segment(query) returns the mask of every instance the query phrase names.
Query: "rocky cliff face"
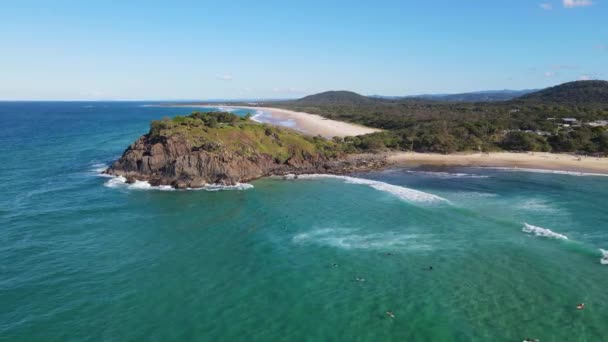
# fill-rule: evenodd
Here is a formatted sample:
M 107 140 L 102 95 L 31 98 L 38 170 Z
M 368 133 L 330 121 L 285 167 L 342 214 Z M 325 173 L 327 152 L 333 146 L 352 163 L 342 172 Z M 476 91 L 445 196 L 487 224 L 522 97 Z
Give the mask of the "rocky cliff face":
M 152 185 L 170 185 L 176 188 L 198 188 L 210 184 L 233 185 L 240 182 L 247 182 L 264 176 L 292 174 L 317 173 L 346 173 L 374 169 L 384 166 L 386 162 L 382 156 L 345 155 L 338 157 L 327 157 L 320 153 L 311 153 L 300 151 L 295 152 L 284 161 L 280 161 L 270 155 L 253 151 L 246 153 L 237 153 L 233 151 L 226 151 L 211 144 L 200 146 L 193 146 L 181 135 L 163 136 L 154 136 L 147 134 L 135 141 L 124 153 L 105 173 L 112 175 L 127 177 L 127 182 L 138 180 L 147 181 Z

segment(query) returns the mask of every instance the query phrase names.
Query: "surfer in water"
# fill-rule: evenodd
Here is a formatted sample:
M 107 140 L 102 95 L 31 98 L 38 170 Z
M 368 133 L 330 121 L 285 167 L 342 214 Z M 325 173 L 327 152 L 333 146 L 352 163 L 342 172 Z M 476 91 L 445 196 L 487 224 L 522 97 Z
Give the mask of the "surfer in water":
M 585 304 L 584 303 L 580 303 L 576 306 L 577 310 L 583 310 L 585 308 Z

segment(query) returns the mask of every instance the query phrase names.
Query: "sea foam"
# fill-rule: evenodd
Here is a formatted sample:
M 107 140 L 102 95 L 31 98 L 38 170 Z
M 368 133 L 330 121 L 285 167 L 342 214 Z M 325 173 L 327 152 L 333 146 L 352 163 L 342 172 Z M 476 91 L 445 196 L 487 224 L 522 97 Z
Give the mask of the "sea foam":
M 595 173 L 579 172 L 572 171 L 552 170 L 543 169 L 508 167 L 484 167 L 484 169 L 489 169 L 505 171 L 520 172 L 540 173 L 551 174 L 569 175 L 574 176 L 602 176 L 606 177 L 608 174 Z
M 257 122 L 262 123 L 261 119 L 265 113 L 264 112 L 260 110 L 256 110 L 255 114 L 251 117 L 251 120 Z
M 533 234 L 536 236 L 551 238 L 555 239 L 568 240 L 568 237 L 562 234 L 554 232 L 549 229 L 544 228 L 535 226 L 525 223 L 524 222 L 524 226 L 521 230 L 525 233 Z
M 417 174 L 424 175 L 424 176 L 440 178 L 444 179 L 461 178 L 477 178 L 481 179 L 490 178 L 490 176 L 486 175 L 471 174 L 463 173 L 437 172 L 439 171 L 423 171 L 411 170 L 407 170 L 406 173 Z
M 425 243 L 426 236 L 421 236 L 417 234 L 401 234 L 393 232 L 386 232 L 366 234 L 352 229 L 336 228 L 325 228 L 323 229 L 318 229 L 296 235 L 292 238 L 292 242 L 298 244 L 318 244 L 343 249 L 373 249 L 377 250 L 388 249 L 400 249 L 431 250 L 432 248 L 429 244 Z
M 176 191 L 176 189 L 168 185 L 152 186 L 149 182 L 143 181 L 136 181 L 131 184 L 126 184 L 126 178 L 122 176 L 118 176 L 110 179 L 104 183 L 105 186 L 111 188 L 121 188 L 133 190 L 148 190 L 171 191 Z M 253 188 L 253 185 L 246 183 L 238 183 L 234 185 L 209 184 L 200 188 L 188 188 L 184 190 L 196 191 L 200 190 L 213 192 L 218 191 L 241 190 L 245 190 Z
M 234 112 L 235 110 L 234 108 L 219 106 L 218 107 L 214 107 L 219 111 L 226 112 Z
M 517 209 L 530 211 L 539 212 L 558 214 L 563 214 L 564 212 L 554 207 L 549 203 L 545 200 L 537 198 L 531 198 L 533 199 L 528 199 L 517 205 L 516 206 Z
M 602 258 L 600 259 L 600 263 L 603 265 L 608 265 L 608 250 L 600 249 L 599 249 L 602 254 Z
M 447 199 L 428 193 L 400 186 L 389 184 L 384 182 L 347 176 L 324 174 L 306 174 L 304 175 L 299 175 L 297 179 L 318 179 L 327 178 L 338 179 L 350 184 L 365 185 L 382 192 L 386 192 L 406 201 L 432 203 L 445 202 L 449 202 Z

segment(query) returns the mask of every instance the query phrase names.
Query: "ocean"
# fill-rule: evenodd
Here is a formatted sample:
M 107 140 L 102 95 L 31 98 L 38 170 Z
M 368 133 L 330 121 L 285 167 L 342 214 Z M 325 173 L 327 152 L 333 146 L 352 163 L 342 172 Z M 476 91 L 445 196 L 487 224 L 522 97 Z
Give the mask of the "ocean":
M 549 341 L 608 341 L 608 321 L 608 177 L 562 173 L 483 168 L 398 168 L 343 177 L 310 175 L 295 179 L 267 178 L 234 188 L 209 188 L 198 191 L 171 191 L 150 187 L 145 183 L 130 185 L 98 174 L 120 156 L 125 148 L 148 130 L 150 120 L 191 112 L 192 108 L 160 107 L 138 102 L 0 102 L 0 340 L 13 341 L 522 341 L 526 337 Z M 585 303 L 585 310 L 576 310 L 578 303 Z

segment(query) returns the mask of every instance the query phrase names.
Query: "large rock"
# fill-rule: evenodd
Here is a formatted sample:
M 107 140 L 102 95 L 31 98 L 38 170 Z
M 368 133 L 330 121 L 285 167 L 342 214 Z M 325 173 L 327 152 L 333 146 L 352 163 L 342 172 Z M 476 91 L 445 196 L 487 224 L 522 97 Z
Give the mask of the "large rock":
M 113 164 L 105 173 L 113 175 L 123 176 L 131 181 L 140 180 L 149 181 L 151 185 L 170 185 L 178 189 L 203 187 L 207 184 L 216 184 L 233 185 L 240 182 L 245 182 L 269 175 L 301 174 L 306 173 L 343 173 L 366 170 L 382 167 L 386 164 L 384 157 L 378 156 L 346 156 L 339 158 L 329 158 L 319 155 L 311 155 L 307 153 L 301 153 L 290 157 L 284 162 L 279 162 L 269 155 L 254 152 L 244 156 L 239 154 L 223 152 L 221 148 L 210 151 L 194 148 L 182 137 L 178 135 L 167 138 L 161 137 L 153 138 L 148 134 L 141 137 L 128 147 L 120 159 Z

